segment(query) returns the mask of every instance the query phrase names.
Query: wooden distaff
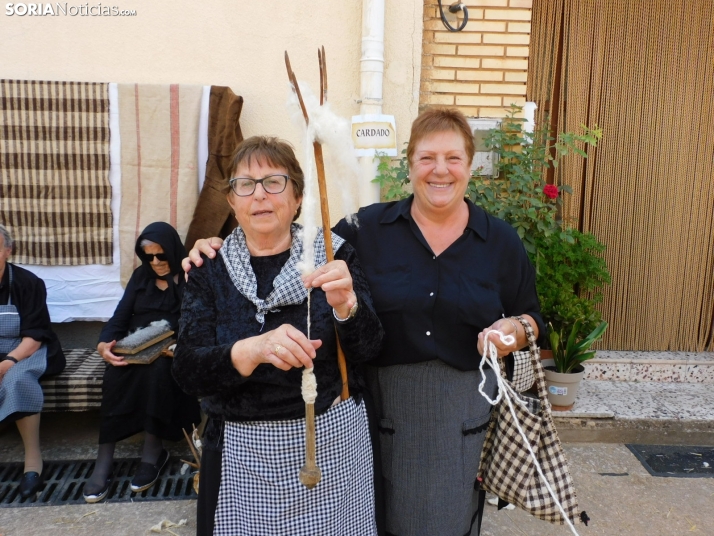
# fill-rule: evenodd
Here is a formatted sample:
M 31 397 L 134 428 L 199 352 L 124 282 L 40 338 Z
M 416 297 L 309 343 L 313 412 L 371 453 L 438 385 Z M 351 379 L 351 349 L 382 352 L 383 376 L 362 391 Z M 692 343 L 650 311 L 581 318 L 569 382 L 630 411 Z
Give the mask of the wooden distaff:
M 334 261 L 334 252 L 332 246 L 329 210 L 323 157 L 321 144 L 317 141 L 313 142 L 320 199 L 321 215 L 327 262 Z M 320 471 L 316 464 L 316 455 L 314 405 L 306 403 L 306 462 L 300 472 L 300 481 L 310 489 L 318 483 L 321 477 Z M 324 104 L 327 97 L 327 77 L 326 58 L 323 46 L 322 49 L 318 49 L 318 56 L 320 71 L 320 105 Z M 309 124 L 309 118 L 294 72 L 292 71 L 287 51 L 285 51 L 285 59 L 288 76 L 293 89 L 297 96 L 306 124 Z M 338 365 L 341 375 L 342 383 L 341 400 L 346 400 L 349 396 L 347 372 L 345 356 L 337 339 Z

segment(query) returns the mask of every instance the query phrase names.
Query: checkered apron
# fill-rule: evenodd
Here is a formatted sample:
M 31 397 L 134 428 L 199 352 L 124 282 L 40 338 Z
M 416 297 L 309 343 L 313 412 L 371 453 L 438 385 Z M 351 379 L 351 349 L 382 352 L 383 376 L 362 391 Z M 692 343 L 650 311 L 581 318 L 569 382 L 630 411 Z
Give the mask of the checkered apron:
M 233 423 L 225 422 L 221 481 L 213 536 L 251 535 L 280 536 L 373 536 L 377 534 L 374 513 L 372 454 L 365 405 L 351 398 L 332 407 L 325 413 L 316 417 L 317 464 L 322 473 L 322 480 L 310 491 L 299 482 L 299 471 L 305 460 L 305 419 Z
M 39 383 L 39 379 L 46 369 L 46 345 L 43 344 L 40 349 L 27 358 L 20 361 L 11 367 L 0 383 L 0 422 L 4 420 L 10 415 L 17 412 L 37 413 L 41 411 L 43 403 L 43 394 Z M 13 278 L 11 264 L 6 264 L 9 270 L 10 288 L 10 296 L 6 305 L 0 305 L 0 352 L 7 353 L 14 349 L 21 343 L 20 330 L 20 319 L 16 306 L 12 305 L 12 299 L 11 294 Z

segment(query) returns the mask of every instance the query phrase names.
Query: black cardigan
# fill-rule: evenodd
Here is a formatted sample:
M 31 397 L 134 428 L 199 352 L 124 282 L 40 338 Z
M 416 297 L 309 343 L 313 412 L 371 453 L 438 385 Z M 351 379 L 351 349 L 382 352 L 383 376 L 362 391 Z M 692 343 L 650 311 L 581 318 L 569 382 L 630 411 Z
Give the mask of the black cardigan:
M 44 376 L 58 374 L 64 369 L 66 361 L 58 338 L 51 328 L 50 317 L 46 303 L 46 289 L 44 281 L 31 272 L 25 269 L 13 264 L 12 305 L 16 306 L 20 319 L 20 337 L 29 337 L 47 345 L 47 366 Z M 0 285 L 0 305 L 7 305 L 9 290 L 9 277 L 10 263 L 7 263 Z
M 184 294 L 178 341 L 173 362 L 173 373 L 178 384 L 185 392 L 202 398 L 202 406 L 207 415 L 214 420 L 242 421 L 294 419 L 304 417 L 305 407 L 301 394 L 301 369 L 281 370 L 270 364 L 260 364 L 249 377 L 242 377 L 232 365 L 230 353 L 234 342 L 275 329 L 283 324 L 290 324 L 306 334 L 307 303 L 282 307 L 279 312 L 266 313 L 264 327 L 255 319 L 256 307 L 236 289 L 226 269 L 222 255 L 218 254 L 213 260 L 204 257 L 203 267 L 192 269 Z M 311 339 L 321 339 L 323 344 L 318 350 L 314 363 L 318 394 L 315 406 L 316 413 L 324 412 L 341 392 L 341 381 L 337 362 L 335 325 L 348 363 L 349 384 L 352 392 L 359 392 L 362 384 L 354 364 L 371 360 L 379 354 L 383 331 L 372 305 L 366 281 L 353 248 L 345 243 L 334 257 L 347 263 L 353 279 L 353 285 L 359 304 L 357 316 L 344 323 L 337 323 L 321 289 L 313 289 L 311 296 Z M 284 262 L 285 256 L 275 255 L 281 260 L 273 269 L 269 284 Z M 261 280 L 266 274 L 256 273 Z M 259 289 L 266 284 L 259 280 Z

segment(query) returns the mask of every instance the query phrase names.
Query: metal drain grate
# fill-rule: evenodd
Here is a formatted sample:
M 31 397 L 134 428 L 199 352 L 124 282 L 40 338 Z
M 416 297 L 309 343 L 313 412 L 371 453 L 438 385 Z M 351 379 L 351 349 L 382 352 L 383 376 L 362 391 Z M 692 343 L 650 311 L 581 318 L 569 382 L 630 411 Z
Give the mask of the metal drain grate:
M 43 471 L 44 481 L 43 485 L 33 498 L 23 499 L 19 494 L 19 484 L 23 474 L 23 463 L 0 463 L 0 508 L 35 506 L 53 506 L 71 504 L 84 504 L 83 493 L 84 484 L 91 474 L 94 466 L 94 460 L 45 462 Z M 114 478 L 105 502 L 130 502 L 168 500 L 193 499 L 197 497 L 192 486 L 192 474 L 190 470 L 181 476 L 180 471 L 183 464 L 179 458 L 171 457 L 167 463 L 154 486 L 138 494 L 130 491 L 130 483 L 140 461 L 139 459 L 118 459 L 114 461 Z
M 693 478 L 704 477 L 714 478 L 714 447 L 694 446 L 641 445 L 627 444 L 626 446 L 639 460 L 645 468 L 652 476 L 665 477 Z

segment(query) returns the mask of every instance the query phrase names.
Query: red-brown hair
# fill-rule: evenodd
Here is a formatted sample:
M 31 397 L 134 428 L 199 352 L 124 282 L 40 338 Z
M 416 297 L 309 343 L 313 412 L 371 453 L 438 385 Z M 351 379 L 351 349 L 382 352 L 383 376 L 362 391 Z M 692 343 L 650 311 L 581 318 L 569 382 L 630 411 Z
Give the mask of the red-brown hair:
M 475 153 L 475 146 L 472 132 L 468 122 L 462 112 L 452 108 L 439 108 L 433 107 L 425 110 L 416 118 L 412 125 L 410 137 L 407 148 L 407 159 L 410 164 L 417 144 L 423 139 L 429 135 L 441 132 L 455 132 L 459 134 L 463 137 L 465 150 L 470 163 Z
M 230 169 L 230 174 L 223 188 L 223 193 L 229 194 L 231 190 L 228 182 L 236 172 L 239 166 L 243 163 L 249 164 L 254 161 L 259 162 L 265 162 L 274 167 L 281 167 L 285 169 L 294 186 L 293 190 L 295 199 L 300 199 L 303 195 L 305 181 L 303 172 L 296 157 L 292 146 L 287 142 L 276 137 L 260 136 L 252 136 L 242 141 L 234 154 Z M 301 209 L 299 205 L 293 221 L 299 217 Z

